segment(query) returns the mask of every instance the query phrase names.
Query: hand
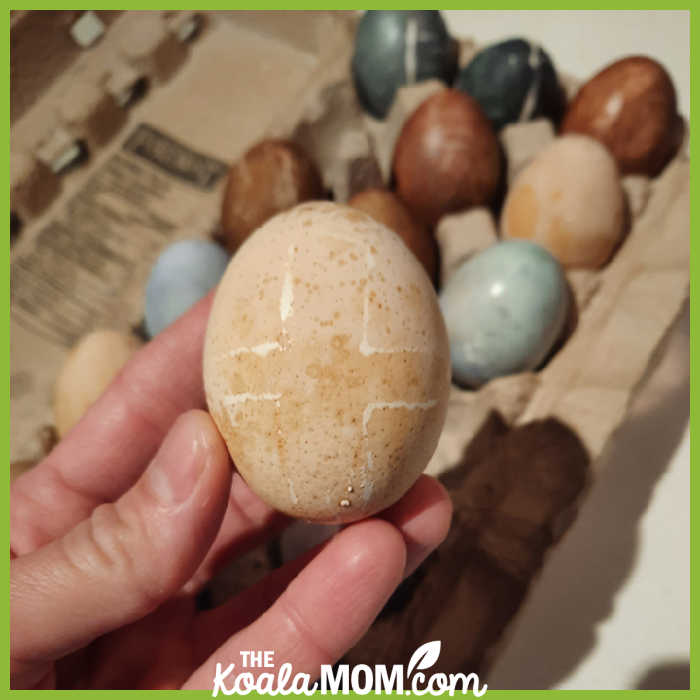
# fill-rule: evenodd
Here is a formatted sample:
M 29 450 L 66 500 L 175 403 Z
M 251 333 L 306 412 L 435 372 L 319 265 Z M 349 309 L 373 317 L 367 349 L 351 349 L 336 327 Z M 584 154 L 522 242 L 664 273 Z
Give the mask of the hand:
M 289 661 L 295 671 L 317 677 L 321 664 L 334 662 L 360 639 L 398 584 L 443 540 L 449 527 L 452 507 L 444 489 L 433 478 L 422 476 L 404 498 L 383 514 L 345 527 L 327 543 L 275 571 L 257 585 L 215 609 L 197 612 L 194 596 L 219 567 L 280 530 L 289 521 L 257 498 L 231 466 L 226 448 L 207 412 L 195 409 L 204 406 L 201 367 L 203 337 L 212 295 L 140 351 L 78 424 L 41 463 L 11 484 L 11 685 L 16 688 L 212 688 L 216 663 L 240 665 L 240 650 L 274 650 L 276 666 Z

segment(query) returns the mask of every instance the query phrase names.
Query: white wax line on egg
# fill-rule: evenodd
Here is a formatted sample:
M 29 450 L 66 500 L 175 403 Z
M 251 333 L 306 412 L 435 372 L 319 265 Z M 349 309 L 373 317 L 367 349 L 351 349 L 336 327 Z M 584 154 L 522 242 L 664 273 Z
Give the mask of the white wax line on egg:
M 365 285 L 365 290 L 363 302 L 363 336 L 359 348 L 361 354 L 366 356 L 373 354 L 373 349 L 368 340 L 369 305 L 369 282 Z
M 288 484 L 290 497 L 292 501 L 295 505 L 298 503 L 298 499 L 294 489 L 292 480 L 287 477 Z
M 367 339 L 363 337 L 359 349 L 362 355 L 367 356 L 378 354 L 389 354 L 412 353 L 410 354 L 427 353 L 431 351 L 425 348 L 412 347 L 380 348 L 371 346 L 367 341 Z
M 280 317 L 283 324 L 293 313 L 293 300 L 294 302 L 291 266 L 294 256 L 294 248 L 291 244 L 288 249 L 288 258 L 286 264 L 285 274 L 280 301 Z
M 232 426 L 238 426 L 237 415 L 237 411 L 233 408 L 248 401 L 275 401 L 277 408 L 280 405 L 279 400 L 283 394 L 268 393 L 254 394 L 248 392 L 239 394 L 229 394 L 223 398 L 223 404 L 228 410 L 230 421 Z
M 530 42 L 530 51 L 528 57 L 528 63 L 530 67 L 533 71 L 537 70 L 541 66 L 542 61 L 540 53 L 540 45 L 534 42 Z
M 264 357 L 274 350 L 283 350 L 282 346 L 277 341 L 272 341 L 270 342 L 266 342 L 250 347 L 241 347 L 229 351 L 228 356 L 233 357 L 243 354 L 255 354 L 259 356 Z
M 404 67 L 406 82 L 409 84 L 416 82 L 417 68 L 417 48 L 419 29 L 417 20 L 412 17 L 407 19 L 405 35 L 404 60 Z
M 367 477 L 373 468 L 373 456 L 371 451 L 367 451 L 367 463 L 363 470 L 362 479 L 360 485 L 365 506 L 369 501 L 371 497 L 373 489 L 373 482 Z
M 534 78 L 531 83 L 524 99 L 519 116 L 518 121 L 527 121 L 533 117 L 537 104 L 540 88 L 540 76 L 537 72 L 542 61 L 539 50 L 540 48 L 538 44 L 530 43 L 530 52 L 528 58 L 528 63 L 534 74 Z

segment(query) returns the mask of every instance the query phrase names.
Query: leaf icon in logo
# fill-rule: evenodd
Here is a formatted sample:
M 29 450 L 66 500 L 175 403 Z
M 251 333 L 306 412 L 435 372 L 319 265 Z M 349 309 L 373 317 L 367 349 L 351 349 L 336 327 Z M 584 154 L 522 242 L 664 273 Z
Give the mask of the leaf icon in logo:
M 424 670 L 429 668 L 435 664 L 439 657 L 441 649 L 441 640 L 435 640 L 424 644 L 417 648 L 413 654 L 409 662 L 407 676 L 410 676 L 414 670 Z

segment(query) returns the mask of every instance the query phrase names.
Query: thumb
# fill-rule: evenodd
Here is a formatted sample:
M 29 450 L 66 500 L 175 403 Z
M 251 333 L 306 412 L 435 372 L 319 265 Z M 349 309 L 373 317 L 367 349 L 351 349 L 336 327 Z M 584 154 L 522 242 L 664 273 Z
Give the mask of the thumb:
M 100 635 L 141 618 L 179 591 L 195 571 L 211 545 L 224 516 L 230 487 L 231 471 L 225 446 L 207 413 L 191 410 L 176 421 L 152 462 L 137 483 L 116 502 L 96 507 L 91 516 L 61 538 L 11 562 L 10 583 L 11 622 L 11 675 L 14 680 L 34 676 L 39 667 L 87 644 Z

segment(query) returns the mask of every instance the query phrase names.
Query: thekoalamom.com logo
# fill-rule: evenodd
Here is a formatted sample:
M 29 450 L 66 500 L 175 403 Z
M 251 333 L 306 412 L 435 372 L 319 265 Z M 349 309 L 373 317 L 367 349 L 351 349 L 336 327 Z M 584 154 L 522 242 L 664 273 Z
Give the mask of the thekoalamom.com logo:
M 322 665 L 320 678 L 315 681 L 306 673 L 293 674 L 292 664 L 285 662 L 274 672 L 263 669 L 275 669 L 274 651 L 241 651 L 241 669 L 254 669 L 236 673 L 236 664 L 231 663 L 224 670 L 221 663 L 217 663 L 212 696 L 238 694 L 244 695 L 254 691 L 271 695 L 312 695 L 317 692 L 324 694 L 348 694 L 352 692 L 362 695 L 374 692 L 390 692 L 403 695 L 440 695 L 447 692 L 451 697 L 457 692 L 464 694 L 471 692 L 479 698 L 487 692 L 487 684 L 480 685 L 477 673 L 441 673 L 429 674 L 423 673 L 437 662 L 441 649 L 441 642 L 437 640 L 422 645 L 412 655 L 408 665 L 392 665 L 390 669 L 382 664 L 372 666 L 360 664 L 350 668 L 348 664 Z

